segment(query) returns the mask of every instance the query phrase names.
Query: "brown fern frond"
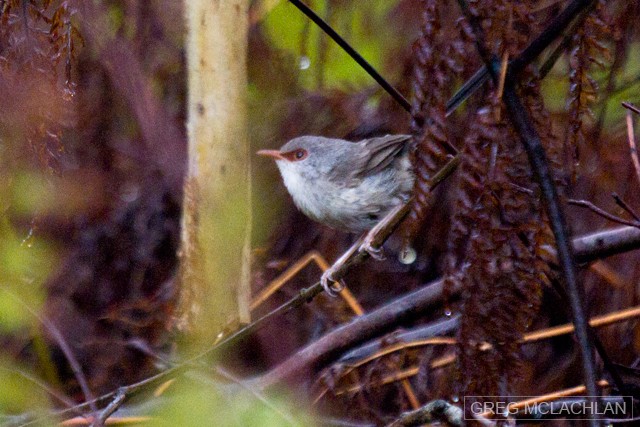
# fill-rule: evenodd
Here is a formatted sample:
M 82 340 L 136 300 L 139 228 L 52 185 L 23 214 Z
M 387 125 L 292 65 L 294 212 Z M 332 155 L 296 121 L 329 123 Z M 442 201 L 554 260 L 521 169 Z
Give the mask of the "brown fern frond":
M 518 341 L 532 320 L 539 304 L 541 286 L 545 283 L 543 272 L 547 269 L 538 262 L 538 255 L 545 231 L 537 189 L 533 183 L 526 155 L 517 137 L 504 122 L 495 122 L 493 107 L 480 110 L 466 140 L 459 175 L 459 184 L 450 239 L 451 245 L 447 268 L 450 279 L 463 286 L 463 303 L 460 336 L 460 370 L 464 373 L 463 386 L 465 393 L 487 395 L 508 392 L 499 388 L 499 384 L 517 384 L 520 359 Z M 483 353 L 479 346 L 486 341 L 493 346 L 491 351 Z
M 424 219 L 430 200 L 431 191 L 429 179 L 446 161 L 453 150 L 450 136 L 445 123 L 446 113 L 446 100 L 452 92 L 453 77 L 463 70 L 463 49 L 460 42 L 443 31 L 440 2 L 433 0 L 422 0 L 422 13 L 423 21 L 420 36 L 413 48 L 415 60 L 413 83 L 414 97 L 412 107 L 412 120 L 411 127 L 414 139 L 413 161 L 416 178 L 414 189 L 414 198 L 407 228 L 409 235 L 414 235 Z
M 532 321 L 539 307 L 542 286 L 548 282 L 549 269 L 541 257 L 541 246 L 551 240 L 539 197 L 538 185 L 534 183 L 527 156 L 518 136 L 500 112 L 499 94 L 495 89 L 488 94 L 489 104 L 478 111 L 465 138 L 455 197 L 446 268 L 447 283 L 461 286 L 463 300 L 460 334 L 460 371 L 463 376 L 461 386 L 465 394 L 482 395 L 508 394 L 518 383 L 521 361 L 518 341 Z M 470 1 L 473 12 L 483 25 L 486 43 L 497 58 L 512 58 L 528 44 L 537 27 L 531 2 L 481 1 Z M 557 140 L 539 92 L 539 85 L 531 70 L 525 70 L 520 76 L 526 84 L 520 91 L 536 126 L 541 128 L 541 138 L 545 147 L 557 147 Z M 460 29 L 465 38 L 470 32 L 465 30 L 466 22 L 461 22 Z M 489 342 L 491 350 L 483 353 L 479 348 Z M 558 168 L 562 164 L 554 154 L 553 162 Z
M 569 58 L 569 91 L 567 106 L 569 113 L 569 121 L 565 138 L 565 152 L 573 168 L 572 177 L 575 181 L 575 165 L 578 161 L 580 148 L 585 142 L 585 131 L 593 121 L 592 107 L 597 99 L 599 86 L 596 81 L 591 75 L 595 66 L 601 69 L 610 61 L 610 53 L 608 47 L 603 41 L 610 36 L 609 25 L 607 25 L 608 18 L 605 12 L 603 1 L 598 1 L 597 7 L 586 19 L 584 23 L 577 31 L 572 40 L 573 46 Z
M 532 12 L 536 2 L 529 1 L 519 2 L 513 2 L 505 0 L 494 0 L 490 1 L 470 0 L 469 2 L 471 9 L 475 16 L 482 20 L 486 32 L 485 37 L 488 42 L 488 46 L 496 56 L 500 58 L 506 55 L 511 58 L 518 54 L 526 45 L 530 41 L 532 34 L 535 34 L 537 26 Z
M 570 177 L 573 170 L 570 159 L 566 157 L 565 146 L 560 134 L 556 128 L 560 126 L 545 106 L 540 86 L 540 82 L 533 73 L 527 73 L 528 81 L 520 86 L 519 93 L 531 117 L 547 155 L 557 188 L 561 191 L 570 185 Z
M 26 2 L 11 0 L 4 3 L 0 15 L 0 75 L 5 84 L 0 87 L 2 99 L 21 100 L 5 107 L 3 117 L 8 123 L 3 129 L 7 129 L 12 141 L 26 141 L 39 165 L 51 171 L 57 170 L 57 158 L 62 150 L 61 135 L 63 130 L 76 122 L 72 104 L 75 87 L 72 76 L 72 65 L 75 61 L 77 41 L 83 41 L 72 20 L 75 10 L 68 2 Z

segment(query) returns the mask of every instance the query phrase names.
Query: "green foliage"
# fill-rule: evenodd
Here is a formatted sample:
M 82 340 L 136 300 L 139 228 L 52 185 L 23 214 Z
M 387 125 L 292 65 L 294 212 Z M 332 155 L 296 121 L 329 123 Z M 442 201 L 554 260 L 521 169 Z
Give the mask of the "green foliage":
M 24 367 L 17 367 L 11 362 L 0 359 L 0 388 L 0 423 L 2 423 L 4 417 L 8 417 L 12 414 L 27 413 L 33 414 L 46 408 L 48 404 L 48 398 L 41 384 L 38 383 L 31 374 L 28 374 L 28 368 Z
M 272 44 L 294 58 L 300 70 L 299 77 L 300 83 L 305 89 L 332 88 L 346 88 L 373 84 L 372 80 L 354 61 L 314 24 L 291 4 L 284 2 L 271 9 L 264 21 L 264 26 Z M 377 69 L 382 69 L 385 56 L 394 35 L 385 23 L 389 10 L 394 6 L 394 2 L 385 2 L 381 1 L 367 2 L 367 8 L 360 7 L 355 3 L 349 2 L 339 5 L 334 2 L 323 0 L 313 3 L 314 11 L 335 29 L 370 63 Z
M 54 248 L 41 239 L 37 241 L 25 235 L 21 239 L 18 234 L 10 225 L 6 217 L 0 217 L 0 331 L 5 333 L 19 330 L 38 323 L 34 313 L 38 312 L 44 298 L 42 284 L 52 270 L 56 260 Z
M 186 375 L 190 378 L 189 385 L 180 380 L 176 387 L 170 388 L 168 392 L 171 396 L 167 402 L 153 417 L 152 422 L 148 425 L 157 426 L 194 426 L 213 425 L 222 427 L 231 426 L 259 426 L 263 427 L 298 426 L 312 427 L 314 424 L 308 421 L 303 423 L 298 420 L 307 420 L 309 415 L 296 414 L 291 402 L 287 403 L 270 395 L 267 402 L 262 400 L 245 389 L 235 385 L 229 385 L 223 390 L 211 382 L 194 380 L 194 376 Z

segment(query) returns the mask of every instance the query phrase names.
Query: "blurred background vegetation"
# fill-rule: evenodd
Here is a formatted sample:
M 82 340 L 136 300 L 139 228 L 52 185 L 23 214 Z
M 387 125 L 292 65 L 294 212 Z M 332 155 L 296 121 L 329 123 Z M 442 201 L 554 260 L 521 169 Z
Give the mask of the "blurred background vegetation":
M 77 415 L 74 411 L 57 418 L 54 411 L 143 379 L 187 356 L 181 348 L 205 348 L 212 343 L 188 343 L 198 326 L 183 322 L 177 271 L 182 190 L 180 184 L 186 165 L 186 89 L 183 2 L 171 0 L 46 1 L 8 0 L 0 3 L 0 344 L 0 424 L 18 425 L 35 417 L 44 425 Z M 371 135 L 411 132 L 411 116 L 392 101 L 353 61 L 286 0 L 251 1 L 249 21 L 249 129 L 253 150 L 277 147 L 296 135 L 313 134 L 357 140 Z M 244 378 L 264 372 L 354 315 L 342 301 L 321 297 L 309 305 L 280 317 L 229 350 L 223 360 L 224 370 L 199 365 L 158 398 L 134 401 L 121 416 L 149 416 L 140 423 L 170 425 L 313 425 L 323 414 L 380 425 L 412 405 L 400 383 L 327 398 L 311 411 L 312 388 L 330 384 L 334 377 L 311 372 L 279 397 L 266 402 L 230 378 Z M 621 101 L 640 102 L 640 34 L 633 24 L 640 11 L 634 2 L 613 1 L 604 10 L 606 32 L 593 36 L 603 49 L 588 66 L 594 89 L 576 95 L 570 75 L 576 72 L 575 46 L 570 43 L 541 85 L 550 127 L 563 138 L 572 125 L 572 99 L 581 99 L 580 140 L 575 147 L 575 177 L 564 191 L 622 215 L 626 212 L 611 201 L 610 192 L 617 192 L 630 206 L 640 207 L 638 186 L 630 160 Z M 311 0 L 307 2 L 409 99 L 414 91 L 415 41 L 422 35 L 424 0 Z M 253 288 L 259 290 L 308 251 L 316 248 L 329 262 L 337 258 L 356 238 L 311 222 L 294 209 L 273 164 L 254 157 Z M 414 243 L 419 259 L 407 267 L 391 256 L 385 262 L 360 265 L 348 277 L 349 286 L 366 311 L 443 275 L 456 184 L 448 182 L 439 190 Z M 581 274 L 591 313 L 611 311 L 637 302 L 640 265 L 634 253 L 613 257 L 600 271 L 586 270 Z M 523 395 L 572 384 L 579 376 L 572 338 L 559 338 L 522 354 Z M 427 361 L 446 352 L 440 347 L 380 360 L 354 381 L 365 384 L 394 369 L 416 363 L 422 370 L 414 385 L 420 402 L 454 396 L 456 371 L 428 372 Z M 628 325 L 608 327 L 601 339 L 620 363 L 632 364 L 640 353 L 640 328 Z M 309 266 L 254 313 L 258 316 L 296 295 L 297 290 L 318 280 L 319 269 Z M 540 312 L 531 324 L 547 326 L 568 321 L 558 299 L 544 290 Z M 578 234 L 612 225 L 585 209 L 570 208 L 571 230 Z M 527 2 L 539 30 L 566 5 L 566 1 Z M 462 146 L 471 111 L 482 104 L 475 100 L 450 120 L 450 138 Z M 457 33 L 458 6 L 452 1 L 440 5 L 444 32 Z M 463 72 L 450 80 L 449 95 L 481 64 L 473 49 Z M 415 324 L 433 320 L 458 307 L 454 300 L 435 313 L 425 313 Z

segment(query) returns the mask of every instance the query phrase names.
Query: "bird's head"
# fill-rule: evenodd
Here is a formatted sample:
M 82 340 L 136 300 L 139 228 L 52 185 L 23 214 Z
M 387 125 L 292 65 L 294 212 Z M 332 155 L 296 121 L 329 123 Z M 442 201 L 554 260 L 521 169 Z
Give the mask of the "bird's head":
M 351 144 L 344 141 L 315 136 L 303 136 L 291 140 L 285 144 L 278 150 L 261 150 L 256 153 L 263 156 L 274 158 L 286 183 L 294 179 L 301 179 L 312 180 L 320 178 L 322 175 L 327 173 L 341 157 L 341 152 L 346 151 L 342 144 Z

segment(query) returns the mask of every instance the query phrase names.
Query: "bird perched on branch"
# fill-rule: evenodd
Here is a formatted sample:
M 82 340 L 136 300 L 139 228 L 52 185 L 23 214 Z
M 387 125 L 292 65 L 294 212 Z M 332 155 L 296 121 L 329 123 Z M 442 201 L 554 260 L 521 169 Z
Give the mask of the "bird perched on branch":
M 278 150 L 259 150 L 258 154 L 275 159 L 285 185 L 297 207 L 310 218 L 334 228 L 351 232 L 362 232 L 371 229 L 394 208 L 405 203 L 410 199 L 414 181 L 414 177 L 409 156 L 410 135 L 388 135 L 354 142 L 317 136 L 303 136 L 290 140 Z M 327 277 L 323 276 L 323 286 L 332 293 L 325 283 Z M 377 253 L 369 251 L 375 257 Z
M 414 178 L 408 154 L 408 143 L 411 137 L 407 135 L 388 135 L 381 137 L 367 139 L 354 143 L 343 140 L 314 136 L 303 136 L 290 140 L 278 150 L 260 150 L 257 154 L 274 158 L 287 188 L 296 206 L 308 217 L 334 228 L 351 232 L 362 232 L 370 229 L 394 207 L 405 202 L 409 199 L 413 185 Z

